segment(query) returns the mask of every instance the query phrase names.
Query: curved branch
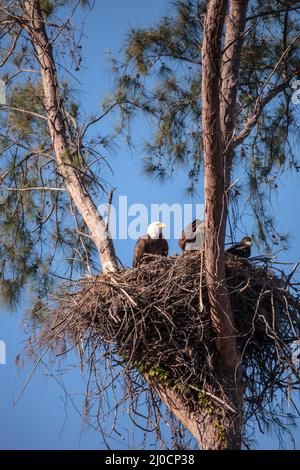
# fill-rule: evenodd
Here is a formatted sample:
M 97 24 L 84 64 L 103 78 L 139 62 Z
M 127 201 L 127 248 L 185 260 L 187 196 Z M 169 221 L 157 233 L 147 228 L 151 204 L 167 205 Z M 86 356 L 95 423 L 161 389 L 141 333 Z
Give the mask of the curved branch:
M 290 81 L 296 76 L 300 73 L 300 68 L 294 71 L 285 81 L 273 88 L 262 98 L 257 100 L 252 116 L 248 117 L 244 123 L 242 130 L 234 137 L 229 146 L 230 150 L 233 150 L 241 144 L 250 134 L 252 130 L 257 124 L 262 113 L 264 109 L 272 100 L 286 89 L 290 85 Z
M 27 109 L 18 108 L 7 105 L 0 105 L 0 110 L 9 112 L 10 111 L 19 113 L 27 115 L 31 117 L 36 118 L 43 120 L 47 122 L 47 117 L 46 117 L 42 115 L 41 114 L 26 110 Z
M 12 44 L 7 54 L 3 60 L 0 64 L 0 67 L 3 67 L 9 59 L 13 53 L 17 45 L 18 40 L 21 34 L 21 30 L 22 32 L 21 28 L 16 35 L 16 36 L 13 40 Z

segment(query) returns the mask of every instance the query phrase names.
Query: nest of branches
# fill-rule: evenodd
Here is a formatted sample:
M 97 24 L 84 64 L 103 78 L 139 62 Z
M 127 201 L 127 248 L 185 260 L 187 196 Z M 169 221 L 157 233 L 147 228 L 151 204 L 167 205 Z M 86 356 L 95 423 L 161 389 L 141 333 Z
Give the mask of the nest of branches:
M 124 269 L 112 274 L 105 274 L 80 280 L 67 293 L 56 299 L 59 304 L 43 324 L 38 343 L 51 345 L 57 351 L 62 342 L 77 346 L 89 370 L 103 369 L 103 363 L 96 354 L 100 350 L 110 365 L 111 377 L 110 385 L 123 373 L 126 378 L 126 395 L 135 414 L 138 407 L 134 404 L 142 392 L 147 390 L 147 383 L 143 378 L 145 374 L 173 389 L 184 398 L 192 409 L 202 403 L 207 407 L 215 406 L 223 409 L 226 398 L 222 390 L 222 384 L 216 380 L 214 369 L 218 357 L 210 318 L 207 287 L 205 281 L 204 254 L 200 252 L 190 252 L 183 255 L 164 258 L 152 256 L 147 259 L 147 263 L 138 269 Z M 300 321 L 300 303 L 297 285 L 292 283 L 291 276 L 283 276 L 278 266 L 265 259 L 246 260 L 226 255 L 226 280 L 234 316 L 237 342 L 241 354 L 245 389 L 244 411 L 246 423 L 254 416 L 261 426 L 269 421 L 274 422 L 274 412 L 278 419 L 275 423 L 285 428 L 286 422 L 280 419 L 282 412 L 278 407 L 278 392 L 287 393 L 299 383 L 298 369 L 293 356 L 293 347 L 299 339 Z M 99 388 L 99 377 L 97 381 L 98 396 L 107 388 L 107 384 Z M 155 405 L 157 414 L 157 400 Z

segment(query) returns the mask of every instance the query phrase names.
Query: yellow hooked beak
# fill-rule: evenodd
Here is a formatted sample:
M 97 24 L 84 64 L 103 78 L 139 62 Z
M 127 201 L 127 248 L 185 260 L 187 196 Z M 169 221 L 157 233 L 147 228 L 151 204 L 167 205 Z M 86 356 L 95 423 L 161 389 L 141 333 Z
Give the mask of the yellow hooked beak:
M 157 227 L 162 228 L 166 228 L 166 224 L 162 223 L 161 223 L 157 225 L 159 226 Z

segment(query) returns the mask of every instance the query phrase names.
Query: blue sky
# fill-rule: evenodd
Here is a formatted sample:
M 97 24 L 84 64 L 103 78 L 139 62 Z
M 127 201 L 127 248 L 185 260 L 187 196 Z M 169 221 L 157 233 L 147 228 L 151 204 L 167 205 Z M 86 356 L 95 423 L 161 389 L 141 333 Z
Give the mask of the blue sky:
M 22 351 L 26 337 L 22 323 L 24 311 L 21 307 L 13 314 L 4 308 L 0 316 L 0 340 L 5 340 L 7 347 L 7 366 L 0 365 L 0 449 L 104 449 L 100 436 L 90 428 L 84 428 L 80 414 L 82 403 L 81 397 L 84 390 L 84 379 L 80 375 L 78 365 L 74 356 L 69 357 L 62 367 L 69 370 L 64 377 L 64 384 L 67 390 L 72 392 L 72 397 L 78 408 L 78 413 L 69 401 L 65 401 L 63 390 L 54 379 L 50 377 L 45 367 L 41 366 L 33 376 L 22 397 L 14 407 L 13 402 L 19 394 L 30 370 L 29 364 L 19 371 L 15 365 L 15 356 Z M 86 33 L 88 37 L 84 43 L 85 64 L 80 74 L 81 85 L 77 86 L 86 113 L 97 112 L 103 99 L 113 86 L 111 68 L 107 56 L 109 51 L 115 54 L 120 50 L 128 28 L 132 26 L 153 24 L 159 17 L 170 10 L 169 3 L 165 0 L 153 0 L 149 2 L 142 0 L 111 0 L 110 2 L 96 1 L 95 10 L 86 18 Z M 141 176 L 141 149 L 130 150 L 121 140 L 110 161 L 115 173 L 110 182 L 118 188 L 114 196 L 127 195 L 129 203 L 140 202 L 149 205 L 156 202 L 181 203 L 199 202 L 195 198 L 192 200 L 184 194 L 185 178 L 179 172 L 174 180 L 162 186 Z M 296 261 L 300 259 L 300 223 L 299 210 L 300 188 L 300 175 L 287 173 L 280 183 L 278 197 L 274 204 L 274 210 L 277 215 L 280 230 L 290 233 L 290 252 L 281 254 L 281 259 Z M 124 264 L 131 264 L 132 253 L 135 241 L 117 241 L 117 251 Z M 277 448 L 277 440 L 271 435 L 261 435 L 256 431 L 257 447 L 268 449 Z M 109 132 L 110 122 L 100 124 L 99 132 Z M 300 450 L 300 427 L 295 436 L 296 448 Z M 115 448 L 129 445 L 123 435 L 124 441 L 114 443 Z M 176 242 L 171 242 L 170 247 L 171 254 L 177 251 Z M 138 128 L 138 133 L 142 134 L 145 129 Z

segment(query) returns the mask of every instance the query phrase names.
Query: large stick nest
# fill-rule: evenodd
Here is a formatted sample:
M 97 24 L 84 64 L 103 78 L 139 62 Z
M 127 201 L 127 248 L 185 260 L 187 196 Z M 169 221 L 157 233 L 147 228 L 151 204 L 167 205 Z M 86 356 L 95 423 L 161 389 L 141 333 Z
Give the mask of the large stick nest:
M 192 252 L 166 258 L 152 256 L 148 258 L 146 264 L 137 269 L 124 269 L 112 274 L 105 274 L 80 280 L 67 294 L 57 300 L 59 304 L 44 327 L 39 342 L 56 344 L 67 337 L 71 344 L 82 345 L 90 361 L 97 349 L 104 345 L 127 371 L 133 369 L 142 374 L 147 373 L 188 398 L 190 406 L 202 400 L 206 390 L 214 391 L 213 395 L 221 400 L 215 406 L 223 402 L 222 385 L 216 380 L 214 372 L 215 364 L 219 360 L 210 319 L 203 252 Z M 244 412 L 246 421 L 254 416 L 261 422 L 269 419 L 275 411 L 272 407 L 278 391 L 298 386 L 299 376 L 292 358 L 292 343 L 299 339 L 300 319 L 300 305 L 298 292 L 289 279 L 278 275 L 279 270 L 265 260 L 247 260 L 226 255 L 226 282 L 230 296 L 235 323 L 237 344 L 241 354 L 245 389 L 245 403 Z

